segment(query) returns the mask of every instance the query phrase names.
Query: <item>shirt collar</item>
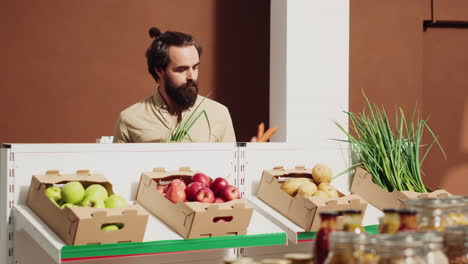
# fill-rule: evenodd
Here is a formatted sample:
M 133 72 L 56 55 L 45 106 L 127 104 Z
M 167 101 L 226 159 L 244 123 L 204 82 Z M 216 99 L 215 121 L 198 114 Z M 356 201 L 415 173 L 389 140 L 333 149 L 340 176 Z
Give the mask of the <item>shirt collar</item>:
M 168 109 L 168 107 L 166 103 L 159 93 L 159 89 L 158 88 L 152 97 L 153 102 L 156 107 L 156 108 L 161 109 L 167 111 Z
M 162 109 L 160 110 L 168 111 L 168 107 L 166 103 L 162 97 L 159 92 L 159 88 L 158 88 L 152 97 L 153 102 L 157 109 Z M 194 106 L 183 112 L 190 111 L 200 103 L 201 99 L 202 99 L 200 95 L 197 95 L 197 98 L 195 103 Z

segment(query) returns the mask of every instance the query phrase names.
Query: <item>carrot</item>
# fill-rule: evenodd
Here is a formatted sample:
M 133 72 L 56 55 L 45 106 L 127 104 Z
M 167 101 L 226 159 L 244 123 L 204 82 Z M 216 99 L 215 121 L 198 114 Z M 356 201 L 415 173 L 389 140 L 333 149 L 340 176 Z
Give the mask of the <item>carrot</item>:
M 259 124 L 258 129 L 257 136 L 256 136 L 258 140 L 264 133 L 264 124 L 263 122 Z
M 257 142 L 266 142 L 268 140 L 276 133 L 277 129 L 276 127 L 270 127 L 261 137 L 257 139 Z

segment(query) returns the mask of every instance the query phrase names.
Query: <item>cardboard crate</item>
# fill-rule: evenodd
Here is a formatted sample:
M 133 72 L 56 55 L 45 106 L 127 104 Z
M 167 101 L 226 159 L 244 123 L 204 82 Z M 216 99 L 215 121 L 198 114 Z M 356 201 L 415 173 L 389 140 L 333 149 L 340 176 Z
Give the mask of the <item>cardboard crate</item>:
M 404 200 L 411 198 L 443 198 L 452 195 L 446 191 L 441 189 L 427 193 L 421 193 L 410 191 L 401 191 L 395 190 L 390 193 L 373 182 L 372 175 L 362 168 L 358 167 L 354 174 L 351 186 L 351 192 L 361 196 L 374 206 L 380 210 L 394 208 L 400 208 L 404 207 Z
M 302 228 L 307 231 L 318 231 L 320 223 L 320 212 L 327 211 L 333 211 L 351 209 L 360 209 L 364 215 L 368 203 L 358 195 L 354 194 L 346 196 L 339 192 L 339 198 L 307 197 L 295 197 L 291 196 L 280 188 L 282 181 L 288 178 L 297 178 L 302 177 L 312 179 L 312 170 L 301 166 L 296 166 L 295 169 L 284 169 L 281 165 L 271 170 L 264 170 L 262 176 L 257 195 L 260 199 Z
M 139 242 L 143 241 L 145 230 L 149 215 L 140 205 L 129 205 L 124 207 L 116 208 L 66 207 L 63 209 L 58 208 L 45 194 L 45 189 L 50 186 L 56 184 L 63 184 L 72 181 L 78 181 L 82 183 L 85 188 L 91 184 L 98 183 L 104 186 L 107 190 L 109 195 L 113 194 L 112 185 L 102 174 L 90 174 L 88 170 L 80 170 L 75 174 L 60 174 L 59 171 L 47 171 L 45 175 L 33 175 L 30 186 L 27 199 L 27 205 L 68 245 L 103 244 L 125 242 Z M 123 228 L 113 231 L 105 231 L 101 230 L 102 225 L 113 223 L 122 224 Z
M 155 188 L 160 184 L 164 185 L 177 178 L 183 180 L 186 184 L 190 183 L 191 176 L 201 171 L 194 171 L 187 167 L 183 167 L 176 171 L 167 171 L 163 168 L 157 168 L 150 172 L 144 172 L 141 176 L 137 196 L 137 202 L 169 226 L 182 237 L 187 238 L 195 238 L 221 236 L 236 235 L 246 235 L 253 211 L 253 207 L 243 199 L 238 199 L 223 203 L 180 202 L 176 204 L 169 200 Z M 213 222 L 220 218 L 225 218 L 230 219 L 226 222 Z

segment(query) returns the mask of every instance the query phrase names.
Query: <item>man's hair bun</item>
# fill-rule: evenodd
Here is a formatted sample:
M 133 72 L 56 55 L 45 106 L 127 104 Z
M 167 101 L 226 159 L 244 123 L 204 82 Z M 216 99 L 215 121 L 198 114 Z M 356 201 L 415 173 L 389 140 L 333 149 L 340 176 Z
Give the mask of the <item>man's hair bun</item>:
M 159 36 L 161 35 L 161 31 L 156 27 L 153 27 L 149 29 L 149 34 L 151 38 L 155 39 Z

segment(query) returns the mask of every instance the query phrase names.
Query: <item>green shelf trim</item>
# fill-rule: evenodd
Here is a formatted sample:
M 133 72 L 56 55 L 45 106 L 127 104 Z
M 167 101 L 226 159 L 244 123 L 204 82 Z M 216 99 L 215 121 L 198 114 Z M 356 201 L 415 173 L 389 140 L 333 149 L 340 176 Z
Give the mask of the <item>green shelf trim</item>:
M 304 240 L 308 240 L 315 239 L 316 235 L 317 232 L 309 231 L 304 231 L 306 232 L 301 232 L 297 234 L 297 240 L 299 241 Z M 365 226 L 364 228 L 366 233 L 377 234 L 378 232 L 378 225 L 371 225 L 369 226 Z
M 304 231 L 306 232 L 301 232 L 297 234 L 297 240 L 299 241 L 304 240 L 308 240 L 315 239 L 316 235 L 317 232 L 309 231 Z
M 378 226 L 380 225 L 369 225 L 371 226 L 366 226 L 364 227 L 366 232 L 372 234 L 378 234 Z
M 109 256 L 130 255 L 157 253 L 162 253 L 186 251 L 213 249 L 247 247 L 259 246 L 286 245 L 286 233 L 274 233 L 270 234 L 246 235 L 230 236 L 226 236 L 207 238 L 185 239 L 181 240 L 171 240 L 144 242 L 136 242 L 92 245 L 64 246 L 61 251 L 61 259 L 65 260 L 69 258 L 83 258 Z

